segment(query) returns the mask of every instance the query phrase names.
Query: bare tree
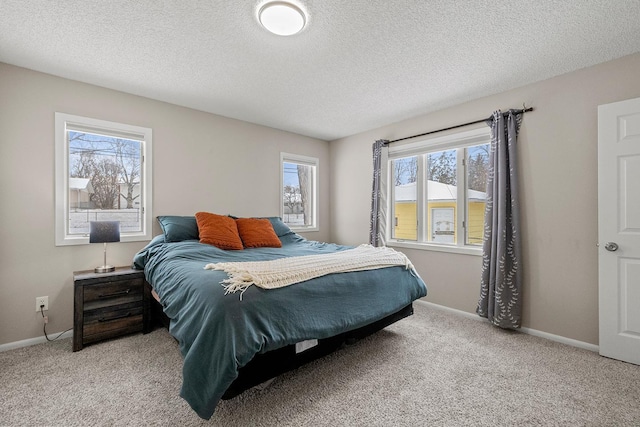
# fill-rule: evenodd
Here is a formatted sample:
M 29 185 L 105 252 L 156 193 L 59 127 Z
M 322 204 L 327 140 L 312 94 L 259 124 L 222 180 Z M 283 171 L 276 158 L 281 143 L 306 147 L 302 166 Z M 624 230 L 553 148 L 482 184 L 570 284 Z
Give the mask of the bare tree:
M 96 165 L 95 153 L 91 151 L 84 151 L 79 154 L 79 161 L 73 163 L 71 168 L 70 175 L 71 177 L 82 178 L 90 178 L 95 171 Z
M 77 145 L 72 148 L 78 157 L 72 165 L 70 176 L 90 179 L 94 192 L 90 197 L 97 207 L 103 209 L 112 209 L 118 207 L 118 200 L 121 195 L 126 201 L 126 208 L 133 208 L 133 203 L 140 195 L 134 195 L 135 186 L 140 184 L 140 161 L 139 148 L 135 146 L 135 141 L 76 132 L 71 132 L 69 139 L 69 143 L 76 141 Z M 120 183 L 126 184 L 126 195 L 120 192 Z
M 283 201 L 284 205 L 289 208 L 289 212 L 293 213 L 296 205 L 299 201 L 300 191 L 299 187 L 288 185 L 287 184 L 284 188 Z
M 468 163 L 468 187 L 473 190 L 485 192 L 487 183 L 489 164 L 489 145 L 488 144 L 477 147 L 474 147 L 476 152 L 474 156 L 469 158 Z
M 308 225 L 312 222 L 310 217 L 311 215 L 310 203 L 311 203 L 309 191 L 310 187 L 310 167 L 303 165 L 297 165 L 297 167 L 301 205 L 304 221 L 304 225 Z
M 417 156 L 412 156 L 414 157 L 409 157 L 395 160 L 393 163 L 394 165 L 394 176 L 395 186 L 416 182 L 417 178 Z
M 119 196 L 118 173 L 119 167 L 117 163 L 111 159 L 107 158 L 103 158 L 96 162 L 95 169 L 90 179 L 94 192 L 91 196 L 91 200 L 95 203 L 97 208 L 102 209 L 113 209 L 117 207 L 117 201 Z
M 450 150 L 428 154 L 427 179 L 433 181 L 451 185 L 457 185 L 456 160 L 456 150 Z
M 488 171 L 488 159 L 484 157 L 479 153 L 474 157 L 469 159 L 468 172 L 468 178 L 469 182 L 468 187 L 473 190 L 485 192 L 486 190 Z
M 127 140 L 117 139 L 113 142 L 116 154 L 116 158 L 119 168 L 120 181 L 125 184 L 127 190 L 126 195 L 121 193 L 120 194 L 126 201 L 126 208 L 129 209 L 134 208 L 133 203 L 140 195 L 133 196 L 135 186 L 139 184 L 140 172 L 140 165 L 139 156 L 136 155 L 136 148 L 129 143 Z

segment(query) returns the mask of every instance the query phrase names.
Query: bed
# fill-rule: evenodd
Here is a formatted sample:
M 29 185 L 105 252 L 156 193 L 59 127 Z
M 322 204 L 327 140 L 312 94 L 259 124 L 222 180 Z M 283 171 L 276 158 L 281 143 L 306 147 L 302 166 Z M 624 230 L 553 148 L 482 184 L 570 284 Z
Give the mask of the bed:
M 252 285 L 241 293 L 227 293 L 221 283 L 229 276 L 223 271 L 203 269 L 205 265 L 218 262 L 241 262 L 333 253 L 353 249 L 347 246 L 310 241 L 293 232 L 277 217 L 267 218 L 282 247 L 258 247 L 241 250 L 226 250 L 200 242 L 194 217 L 167 217 L 158 217 L 164 233 L 156 237 L 134 257 L 134 267 L 144 270 L 146 279 L 161 304 L 163 315 L 169 319 L 169 331 L 177 339 L 184 359 L 181 395 L 201 418 L 210 419 L 220 399 L 232 397 L 258 383 L 336 349 L 344 343 L 357 339 L 411 314 L 413 301 L 426 295 L 426 285 L 413 269 L 398 266 L 362 271 L 330 274 L 278 289 L 264 289 Z

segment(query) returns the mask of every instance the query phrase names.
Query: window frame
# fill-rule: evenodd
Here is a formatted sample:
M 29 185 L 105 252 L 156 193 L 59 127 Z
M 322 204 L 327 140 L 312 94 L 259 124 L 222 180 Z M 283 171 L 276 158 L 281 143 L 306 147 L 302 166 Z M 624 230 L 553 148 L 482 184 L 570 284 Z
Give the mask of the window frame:
M 120 236 L 120 242 L 148 241 L 152 239 L 152 187 L 152 129 L 144 127 L 91 118 L 64 113 L 56 112 L 55 117 L 55 245 L 60 246 L 89 244 L 89 234 L 68 234 L 69 214 L 69 153 L 68 130 L 94 132 L 108 136 L 133 139 L 141 141 L 140 202 L 142 211 L 141 220 L 142 218 L 141 230 L 136 232 L 122 232 Z
M 284 163 L 293 163 L 312 167 L 311 186 L 311 191 L 312 195 L 311 200 L 312 206 L 313 224 L 309 226 L 297 226 L 287 224 L 294 232 L 308 232 L 319 231 L 319 209 L 318 205 L 319 195 L 319 182 L 320 162 L 319 158 L 282 152 L 280 154 L 280 216 L 284 222 Z
M 489 126 L 468 131 L 454 133 L 443 136 L 402 144 L 390 145 L 382 173 L 388 182 L 386 198 L 387 202 L 385 206 L 387 215 L 386 232 L 385 230 L 387 246 L 482 256 L 482 245 L 467 245 L 467 229 L 469 210 L 467 201 L 467 178 L 466 147 L 491 143 L 491 131 Z M 466 190 L 457 192 L 456 205 L 456 230 L 462 230 L 462 238 L 458 232 L 458 242 L 453 244 L 435 243 L 426 240 L 428 225 L 427 213 L 428 205 L 425 185 L 427 177 L 426 158 L 425 154 L 453 149 L 462 149 L 466 156 L 457 155 L 457 186 Z M 392 238 L 395 207 L 392 164 L 393 160 L 417 155 L 418 174 L 416 183 L 417 227 L 417 241 Z

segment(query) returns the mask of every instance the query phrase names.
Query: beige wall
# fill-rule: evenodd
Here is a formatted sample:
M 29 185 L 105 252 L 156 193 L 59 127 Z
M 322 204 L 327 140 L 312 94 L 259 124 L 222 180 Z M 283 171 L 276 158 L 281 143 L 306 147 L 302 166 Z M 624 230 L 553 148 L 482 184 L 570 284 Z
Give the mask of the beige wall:
M 49 296 L 49 332 L 63 331 L 72 326 L 73 300 L 72 271 L 90 269 L 102 263 L 102 245 L 59 247 L 54 246 L 54 112 L 60 112 L 148 127 L 153 129 L 153 215 L 189 215 L 201 210 L 243 216 L 262 216 L 279 215 L 279 171 L 280 151 L 320 158 L 320 232 L 305 234 L 310 239 L 329 240 L 329 143 L 318 140 L 56 77 L 0 63 L 0 219 L 0 344 L 42 336 L 42 318 L 35 311 L 35 297 Z M 128 265 L 145 242 L 109 244 L 108 262 L 118 265 Z M 154 223 L 154 235 L 161 232 Z
M 368 239 L 371 181 L 371 143 L 382 138 L 391 140 L 490 116 L 492 110 L 522 107 L 523 102 L 536 110 L 525 115 L 519 139 L 519 157 L 521 192 L 523 253 L 524 259 L 523 326 L 593 344 L 598 344 L 597 185 L 597 105 L 640 97 L 640 53 L 485 98 L 331 142 L 331 200 L 332 240 L 344 244 L 364 243 Z M 405 249 L 429 287 L 427 301 L 474 313 L 479 291 L 481 257 Z
M 200 210 L 239 215 L 278 215 L 279 151 L 320 157 L 320 232 L 307 234 L 308 238 L 351 244 L 367 242 L 371 184 L 371 143 L 378 138 L 394 139 L 488 116 L 496 108 L 533 106 L 536 111 L 526 114 L 519 140 L 521 179 L 524 267 L 524 326 L 589 343 L 598 343 L 597 254 L 597 105 L 640 96 L 640 53 L 628 57 L 349 137 L 330 143 L 47 75 L 0 63 L 0 220 L 0 344 L 41 336 L 42 321 L 35 311 L 34 297 L 48 295 L 50 302 L 48 331 L 62 331 L 72 326 L 72 271 L 91 268 L 101 262 L 101 245 L 55 247 L 53 230 L 54 186 L 54 112 L 58 111 L 153 128 L 154 145 L 154 192 L 153 215 L 172 214 L 188 215 Z M 426 300 L 473 313 L 478 295 L 480 257 L 405 249 L 430 287 Z M 125 266 L 144 242 L 109 245 L 109 261 Z

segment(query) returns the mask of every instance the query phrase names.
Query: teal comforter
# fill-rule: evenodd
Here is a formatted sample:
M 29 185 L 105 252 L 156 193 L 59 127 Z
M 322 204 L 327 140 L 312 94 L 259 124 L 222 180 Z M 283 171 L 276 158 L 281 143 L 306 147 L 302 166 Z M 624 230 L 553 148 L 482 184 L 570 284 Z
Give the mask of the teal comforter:
M 309 241 L 293 233 L 280 237 L 283 248 L 260 248 L 237 251 L 227 251 L 193 240 L 165 244 L 161 235 L 157 237 L 134 257 L 134 266 L 144 270 L 146 278 L 159 296 L 165 313 L 170 319 L 170 333 L 178 340 L 184 360 L 181 395 L 202 418 L 209 419 L 222 395 L 238 375 L 238 370 L 249 362 L 255 355 L 309 339 L 322 339 L 366 325 L 393 313 L 417 299 L 426 295 L 426 286 L 418 276 L 402 267 L 393 267 L 367 271 L 333 274 L 279 289 L 267 290 L 252 286 L 244 292 L 241 301 L 239 293 L 225 295 L 221 281 L 228 277 L 223 271 L 204 270 L 205 264 L 226 261 L 243 261 L 270 260 L 285 257 L 319 254 L 345 250 L 352 247 Z

